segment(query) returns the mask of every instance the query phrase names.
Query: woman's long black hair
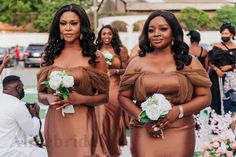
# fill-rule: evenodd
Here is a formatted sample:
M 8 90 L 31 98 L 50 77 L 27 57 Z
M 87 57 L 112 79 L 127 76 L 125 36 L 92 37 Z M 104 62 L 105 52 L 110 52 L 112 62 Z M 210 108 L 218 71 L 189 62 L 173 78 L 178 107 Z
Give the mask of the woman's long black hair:
M 171 12 L 162 10 L 157 10 L 153 12 L 152 12 L 145 22 L 142 32 L 139 39 L 139 46 L 141 50 L 140 54 L 138 54 L 142 57 L 146 55 L 146 53 L 150 53 L 154 51 L 154 49 L 150 44 L 148 37 L 148 29 L 150 21 L 156 17 L 159 16 L 163 17 L 170 26 L 172 30 L 172 36 L 174 40 L 173 43 L 172 48 L 174 52 L 174 58 L 177 69 L 178 70 L 179 70 L 183 69 L 185 65 L 189 65 L 191 62 L 192 58 L 189 54 L 189 48 L 187 44 L 183 41 L 183 32 L 181 27 L 177 19 Z
M 60 52 L 64 49 L 65 43 L 64 39 L 61 39 L 60 35 L 60 31 L 59 24 L 60 18 L 64 12 L 68 12 L 68 11 L 76 13 L 79 17 L 80 21 L 80 33 L 82 37 L 80 40 L 80 46 L 81 46 L 83 50 L 82 51 L 83 56 L 89 56 L 92 58 L 89 60 L 89 64 L 95 64 L 96 57 L 95 53 L 96 51 L 96 47 L 94 43 L 95 37 L 94 33 L 91 31 L 89 19 L 84 9 L 78 5 L 76 4 L 69 4 L 61 7 L 56 13 L 53 19 L 51 26 L 49 30 L 49 37 L 48 42 L 45 48 L 45 52 L 44 57 L 43 56 L 44 62 L 41 64 L 46 66 L 51 65 L 54 63 L 54 59 L 62 53 Z
M 110 29 L 112 33 L 112 37 L 111 44 L 116 54 L 119 55 L 121 50 L 122 44 L 122 43 L 119 36 L 118 31 L 118 30 L 114 28 L 110 25 L 106 25 L 104 26 L 100 29 L 100 30 L 98 34 L 98 36 L 96 40 L 96 44 L 99 51 L 100 50 L 103 44 L 103 42 L 101 38 L 102 34 L 102 30 L 106 28 Z

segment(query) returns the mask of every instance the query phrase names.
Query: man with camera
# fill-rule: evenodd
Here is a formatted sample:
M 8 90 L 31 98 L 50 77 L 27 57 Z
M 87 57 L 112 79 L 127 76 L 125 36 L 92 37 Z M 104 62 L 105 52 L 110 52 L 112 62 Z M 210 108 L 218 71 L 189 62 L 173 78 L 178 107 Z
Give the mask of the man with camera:
M 40 123 L 39 119 L 37 115 L 39 111 L 39 105 L 29 105 L 29 111 L 24 102 L 20 101 L 24 96 L 24 86 L 19 76 L 11 75 L 4 78 L 3 82 L 3 94 L 0 95 L 0 157 L 47 157 L 47 154 L 45 150 L 27 143 L 26 139 L 26 135 L 33 137 L 35 137 L 39 132 L 40 127 Z

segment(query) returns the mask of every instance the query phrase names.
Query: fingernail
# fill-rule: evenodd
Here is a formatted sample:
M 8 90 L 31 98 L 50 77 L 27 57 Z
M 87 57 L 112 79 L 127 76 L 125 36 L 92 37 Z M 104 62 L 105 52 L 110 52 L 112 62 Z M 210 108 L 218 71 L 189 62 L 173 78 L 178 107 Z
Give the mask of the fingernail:
M 55 105 L 57 103 L 53 102 L 52 101 L 51 105 Z

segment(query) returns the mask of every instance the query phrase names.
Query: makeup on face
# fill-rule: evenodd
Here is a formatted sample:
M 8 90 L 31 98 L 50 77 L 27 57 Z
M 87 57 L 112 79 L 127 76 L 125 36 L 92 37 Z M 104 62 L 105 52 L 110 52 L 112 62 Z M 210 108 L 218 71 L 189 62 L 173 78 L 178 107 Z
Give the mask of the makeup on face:
M 59 25 L 60 29 L 60 33 L 63 38 L 66 42 L 73 42 L 77 40 L 79 40 L 80 30 L 80 21 L 79 17 L 76 13 L 68 11 L 69 12 L 64 12 L 60 18 Z
M 154 48 L 159 48 L 157 49 L 163 48 L 171 44 L 172 38 L 172 32 L 171 28 L 164 18 L 160 16 L 157 16 L 150 21 L 148 29 L 148 37 L 149 41 Z
M 110 44 L 112 40 L 113 35 L 111 30 L 108 28 L 104 28 L 101 33 L 101 38 L 104 44 Z

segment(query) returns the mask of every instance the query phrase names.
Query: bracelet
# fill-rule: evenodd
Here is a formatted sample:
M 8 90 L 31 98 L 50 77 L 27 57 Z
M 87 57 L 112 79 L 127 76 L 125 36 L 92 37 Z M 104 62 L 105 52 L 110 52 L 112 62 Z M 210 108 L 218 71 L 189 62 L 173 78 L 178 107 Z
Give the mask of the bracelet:
M 179 110 L 179 114 L 178 118 L 182 118 L 184 115 L 184 111 L 182 105 L 178 105 Z
M 138 122 L 142 123 L 141 122 L 141 115 L 142 111 L 141 111 L 138 116 Z
M 119 69 L 116 69 L 115 71 L 115 75 L 116 73 L 118 76 L 119 72 Z

